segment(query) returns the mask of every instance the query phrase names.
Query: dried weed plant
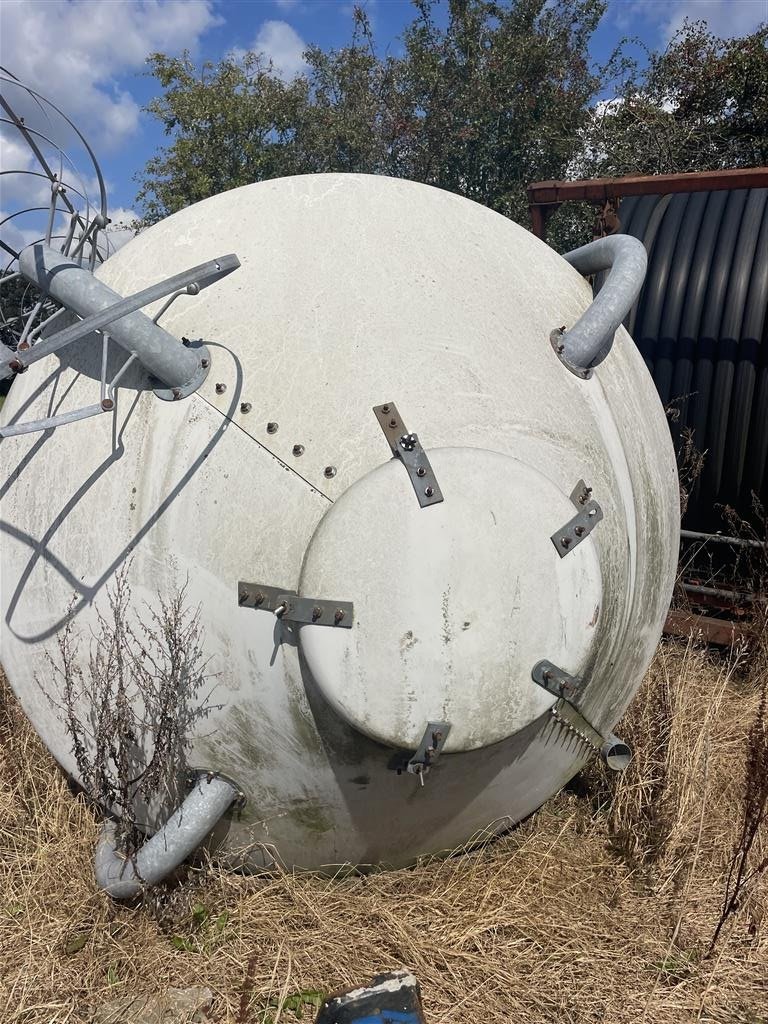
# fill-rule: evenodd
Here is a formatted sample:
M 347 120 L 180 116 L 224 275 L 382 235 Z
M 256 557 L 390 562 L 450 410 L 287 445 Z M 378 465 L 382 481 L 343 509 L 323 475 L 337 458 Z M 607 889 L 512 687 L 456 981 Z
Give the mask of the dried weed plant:
M 79 776 L 86 793 L 97 806 L 110 809 L 116 818 L 118 842 L 131 855 L 142 839 L 137 829 L 137 806 L 164 806 L 175 799 L 187 771 L 187 754 L 195 726 L 213 708 L 203 691 L 210 678 L 203 650 L 204 635 L 198 610 L 188 609 L 186 583 L 166 597 L 159 595 L 157 609 L 146 604 L 141 615 L 134 614 L 128 564 L 117 573 L 108 592 L 108 615 L 97 610 L 97 627 L 91 632 L 86 671 L 80 654 L 83 637 L 78 634 L 72 617 L 57 638 L 58 658 L 48 656 L 51 680 L 37 683 L 57 709 L 70 738 Z

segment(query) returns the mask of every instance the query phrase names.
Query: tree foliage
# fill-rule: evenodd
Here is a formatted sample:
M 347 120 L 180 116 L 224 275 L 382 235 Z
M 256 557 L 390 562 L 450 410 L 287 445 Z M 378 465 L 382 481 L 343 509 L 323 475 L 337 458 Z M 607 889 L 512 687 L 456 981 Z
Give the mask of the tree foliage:
M 617 176 L 625 174 L 656 174 L 768 165 L 768 26 L 764 26 L 748 37 L 723 40 L 716 38 L 702 22 L 687 22 L 661 53 L 646 52 L 645 61 L 624 61 L 622 80 L 611 102 L 596 105 L 590 112 L 584 136 L 586 145 L 573 167 L 576 176 Z
M 139 199 L 150 222 L 224 189 L 280 175 L 334 171 L 378 173 L 418 180 L 463 194 L 503 213 L 522 219 L 525 213 L 525 185 L 533 179 L 564 174 L 601 78 L 589 68 L 587 44 L 605 8 L 605 0 L 450 0 L 447 25 L 439 26 L 432 0 L 417 0 L 414 21 L 404 30 L 402 55 L 378 57 L 364 12 L 357 10 L 355 32 L 349 46 L 336 50 L 307 49 L 307 73 L 287 83 L 257 54 L 196 67 L 187 56 L 172 58 L 157 53 L 150 57 L 150 68 L 164 92 L 147 106 L 172 141 L 147 164 Z
M 333 171 L 384 174 L 421 181 L 461 194 L 526 224 L 526 185 L 532 181 L 553 178 L 645 173 L 742 166 L 768 162 L 768 29 L 764 27 L 749 37 L 724 41 L 713 37 L 702 23 L 687 23 L 663 51 L 629 60 L 619 48 L 603 68 L 590 65 L 589 43 L 606 6 L 606 0 L 449 0 L 445 12 L 432 0 L 414 0 L 414 20 L 405 28 L 400 54 L 378 55 L 367 16 L 358 8 L 351 43 L 337 50 L 307 49 L 305 73 L 287 82 L 261 55 L 250 53 L 197 67 L 189 58 L 152 54 L 148 65 L 163 90 L 146 108 L 161 122 L 169 142 L 146 165 L 139 196 L 147 224 L 222 190 L 278 176 Z M 568 245 L 587 221 L 565 212 L 553 221 L 554 237 Z

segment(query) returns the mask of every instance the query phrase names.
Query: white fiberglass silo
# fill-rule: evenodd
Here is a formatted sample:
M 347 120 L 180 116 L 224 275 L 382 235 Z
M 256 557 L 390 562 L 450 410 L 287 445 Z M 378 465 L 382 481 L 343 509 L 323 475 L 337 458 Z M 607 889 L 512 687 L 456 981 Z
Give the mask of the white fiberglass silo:
M 678 536 L 678 492 L 674 457 L 663 410 L 642 359 L 621 326 L 608 356 L 588 375 L 571 372 L 559 343 L 592 303 L 591 287 L 567 261 L 516 224 L 463 198 L 412 182 L 357 175 L 318 175 L 275 180 L 237 189 L 198 203 L 140 234 L 100 269 L 97 276 L 121 296 L 231 251 L 242 265 L 214 286 L 173 304 L 161 322 L 174 338 L 203 339 L 211 358 L 208 376 L 194 395 L 162 402 L 140 378 L 126 378 L 109 413 L 40 434 L 3 439 L 2 660 L 26 712 L 64 769 L 77 774 L 71 745 L 56 711 L 38 688 L 74 591 L 76 622 L 91 624 L 115 572 L 129 559 L 134 595 L 151 603 L 158 591 L 189 578 L 189 602 L 201 605 L 206 653 L 216 674 L 212 709 L 195 738 L 189 762 L 237 783 L 246 803 L 225 813 L 216 833 L 221 853 L 314 868 L 350 863 L 402 864 L 523 818 L 563 785 L 604 742 L 640 683 L 659 637 L 673 582 Z M 3 413 L 4 422 L 68 411 L 91 401 L 101 362 L 101 344 L 94 339 L 41 360 L 16 379 Z

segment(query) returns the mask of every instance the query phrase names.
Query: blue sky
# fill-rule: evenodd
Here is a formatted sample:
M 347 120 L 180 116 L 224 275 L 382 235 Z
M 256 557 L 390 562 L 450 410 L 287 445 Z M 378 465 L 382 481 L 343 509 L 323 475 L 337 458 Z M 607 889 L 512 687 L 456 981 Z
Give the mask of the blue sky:
M 4 0 L 0 5 L 0 63 L 55 102 L 69 115 L 93 145 L 108 182 L 111 214 L 127 219 L 135 208 L 136 175 L 162 140 L 161 133 L 141 108 L 156 91 L 156 83 L 143 74 L 145 56 L 154 49 L 173 54 L 188 48 L 197 59 L 217 59 L 232 49 L 257 49 L 271 57 L 286 77 L 301 71 L 303 47 L 310 42 L 325 48 L 347 43 L 352 29 L 352 3 L 345 0 L 94 0 Z M 768 18 L 768 0 L 612 0 L 593 39 L 592 54 L 596 62 L 605 58 L 622 35 L 636 35 L 651 47 L 662 46 L 686 16 L 706 20 L 715 33 L 725 36 L 747 34 Z M 397 52 L 399 34 L 414 14 L 410 0 L 367 0 L 366 6 L 380 49 Z M 15 202 L 4 177 L 0 208 L 7 211 Z M 22 157 L 6 139 L 3 167 Z

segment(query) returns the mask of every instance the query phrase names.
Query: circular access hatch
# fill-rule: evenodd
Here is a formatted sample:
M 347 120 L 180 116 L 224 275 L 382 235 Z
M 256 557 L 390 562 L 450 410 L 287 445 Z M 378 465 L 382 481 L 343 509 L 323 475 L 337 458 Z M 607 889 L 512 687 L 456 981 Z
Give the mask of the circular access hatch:
M 354 602 L 354 623 L 351 630 L 304 624 L 299 641 L 307 664 L 320 690 L 336 712 L 365 734 L 389 746 L 416 750 L 430 721 L 450 722 L 445 752 L 474 749 L 502 740 L 530 724 L 552 705 L 556 699 L 532 680 L 531 669 L 542 658 L 573 674 L 578 674 L 590 651 L 602 598 L 601 574 L 593 537 L 588 537 L 561 559 L 549 538 L 577 513 L 568 496 L 538 470 L 511 457 L 481 449 L 443 448 L 427 452 L 445 501 L 421 509 L 405 467 L 395 459 L 374 469 L 346 491 L 323 517 L 308 547 L 300 580 L 300 595 Z

